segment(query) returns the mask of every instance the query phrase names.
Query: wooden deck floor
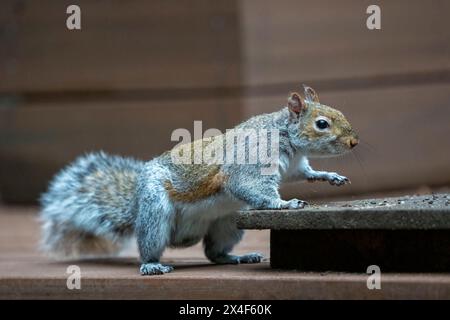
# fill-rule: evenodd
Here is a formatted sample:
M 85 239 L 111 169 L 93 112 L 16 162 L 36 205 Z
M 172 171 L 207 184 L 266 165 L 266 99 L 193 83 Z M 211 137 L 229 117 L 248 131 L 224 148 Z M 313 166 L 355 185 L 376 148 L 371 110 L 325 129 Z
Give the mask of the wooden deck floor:
M 136 247 L 132 247 L 117 258 L 95 259 L 79 261 L 55 261 L 46 257 L 36 249 L 39 237 L 39 230 L 36 213 L 37 208 L 0 207 L 0 299 L 38 298 L 88 299 L 94 298 L 119 299 L 308 299 L 381 299 L 437 298 L 450 299 L 450 274 L 382 274 L 382 290 L 369 290 L 366 285 L 367 275 L 363 273 L 359 274 L 339 273 L 312 273 L 271 270 L 267 259 L 263 263 L 256 265 L 218 266 L 210 264 L 205 258 L 200 245 L 188 249 L 178 250 L 167 250 L 163 258 L 164 262 L 174 265 L 176 271 L 162 276 L 144 277 L 139 275 Z M 268 257 L 269 249 L 269 231 L 249 231 L 235 252 L 259 251 Z M 66 285 L 67 277 L 66 270 L 68 266 L 76 264 L 81 268 L 81 290 L 69 290 Z

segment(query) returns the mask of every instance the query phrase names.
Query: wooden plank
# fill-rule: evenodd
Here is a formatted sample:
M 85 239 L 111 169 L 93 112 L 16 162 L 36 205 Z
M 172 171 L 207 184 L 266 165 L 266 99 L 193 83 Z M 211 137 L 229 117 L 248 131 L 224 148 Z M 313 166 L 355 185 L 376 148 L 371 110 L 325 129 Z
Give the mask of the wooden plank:
M 70 32 L 66 27 L 66 9 L 73 1 L 56 1 L 48 0 L 25 2 L 6 0 L 0 4 L 0 25 L 3 31 L 0 35 L 0 91 L 25 91 L 95 89 L 216 87 L 238 83 L 240 78 L 240 53 L 237 2 L 197 0 L 186 2 L 161 0 L 155 1 L 138 0 L 125 2 L 119 0 L 77 1 L 82 13 L 82 30 Z
M 270 269 L 268 262 L 246 265 L 213 265 L 208 262 L 201 251 L 190 248 L 176 251 L 178 256 L 174 256 L 175 250 L 164 253 L 163 262 L 175 265 L 174 272 L 161 276 L 143 277 L 138 273 L 138 263 L 136 251 L 123 257 L 115 257 L 107 259 L 95 259 L 63 261 L 54 261 L 35 250 L 39 235 L 35 210 L 6 207 L 0 207 L 0 299 L 7 299 L 156 299 L 324 299 L 448 299 L 450 295 L 450 274 L 440 274 L 382 273 L 382 290 L 368 290 L 366 269 L 356 273 L 279 271 Z M 236 248 L 235 253 L 240 254 L 251 251 L 258 251 L 268 255 L 269 236 L 267 232 L 254 231 L 246 233 L 246 237 Z M 77 264 L 82 270 L 81 290 L 67 290 L 67 266 Z
M 1 91 L 92 90 L 122 90 L 139 88 L 148 89 L 211 87 L 232 87 L 243 83 L 249 86 L 329 79 L 349 79 L 383 74 L 426 73 L 449 70 L 450 22 L 446 17 L 450 4 L 443 0 L 425 4 L 420 0 L 382 2 L 382 31 L 369 31 L 365 25 L 367 3 L 355 0 L 336 3 L 324 0 L 314 1 L 283 0 L 278 2 L 246 0 L 241 2 L 196 0 L 185 4 L 172 1 L 136 1 L 124 3 L 120 1 L 79 1 L 82 11 L 82 31 L 68 31 L 65 26 L 65 9 L 70 1 L 49 1 L 16 3 L 8 0 L 1 3 L 0 23 L 5 31 L 1 36 L 0 87 Z
M 80 104 L 76 103 L 54 104 L 18 102 L 9 108 L 0 108 L 0 192 L 5 200 L 24 202 L 35 201 L 40 193 L 44 190 L 51 176 L 60 168 L 84 152 L 103 150 L 111 153 L 132 156 L 147 160 L 165 151 L 177 143 L 170 140 L 172 131 L 178 128 L 186 128 L 193 134 L 193 120 L 203 120 L 204 130 L 211 128 L 225 129 L 234 126 L 240 118 L 240 102 L 234 99 L 209 99 L 203 100 L 151 101 L 105 101 Z
M 339 158 L 316 159 L 312 161 L 313 167 L 339 172 L 351 179 L 352 184 L 341 187 L 331 186 L 325 183 L 294 183 L 283 186 L 282 193 L 286 198 L 297 197 L 301 199 L 307 199 L 312 197 L 349 194 L 415 187 L 426 185 L 441 185 L 450 183 L 450 143 L 448 139 L 450 132 L 448 121 L 450 117 L 450 84 L 440 84 L 393 88 L 383 88 L 368 90 L 354 90 L 335 92 L 325 92 L 321 94 L 320 87 L 316 88 L 322 103 L 335 107 L 342 111 L 359 134 L 362 142 L 352 153 Z M 285 95 L 254 97 L 245 101 L 245 117 L 261 113 L 275 111 L 285 104 L 287 93 L 295 88 L 288 88 Z
M 415 0 L 384 1 L 376 3 L 381 7 L 382 30 L 371 31 L 366 28 L 366 9 L 371 3 L 365 1 L 351 0 L 335 2 L 324 0 L 313 1 L 283 0 L 279 1 L 261 0 L 246 0 L 241 2 L 242 51 L 243 49 L 245 84 L 252 86 L 285 83 L 298 83 L 302 81 L 317 81 L 325 79 L 334 79 L 338 84 L 340 79 L 369 78 L 377 75 L 404 74 L 445 70 L 450 69 L 450 21 L 447 17 L 450 7 L 450 3 L 446 0 L 426 2 Z

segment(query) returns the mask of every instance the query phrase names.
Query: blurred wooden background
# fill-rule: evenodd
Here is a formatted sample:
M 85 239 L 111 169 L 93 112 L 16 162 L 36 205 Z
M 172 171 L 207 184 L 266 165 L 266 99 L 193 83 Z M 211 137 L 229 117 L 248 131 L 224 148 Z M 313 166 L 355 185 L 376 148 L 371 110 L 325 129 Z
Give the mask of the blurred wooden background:
M 76 1 L 82 12 L 82 31 L 70 31 L 65 28 L 66 8 L 73 1 L 19 1 L 5 0 L 0 3 L 0 195 L 5 202 L 34 203 L 52 175 L 79 154 L 100 149 L 113 153 L 149 159 L 174 145 L 169 136 L 175 128 L 193 128 L 193 120 L 203 120 L 204 129 L 213 127 L 223 130 L 254 114 L 276 110 L 284 105 L 287 94 L 305 82 L 316 89 L 323 103 L 337 107 L 345 113 L 364 142 L 351 154 L 341 158 L 314 161 L 315 166 L 341 172 L 351 177 L 352 185 L 340 188 L 317 184 L 291 184 L 283 188 L 284 195 L 306 198 L 391 190 L 427 185 L 432 186 L 449 185 L 450 178 L 450 2 L 444 0 L 350 1 L 238 0 L 144 1 Z M 366 28 L 366 7 L 371 4 L 381 5 L 382 30 L 371 31 Z

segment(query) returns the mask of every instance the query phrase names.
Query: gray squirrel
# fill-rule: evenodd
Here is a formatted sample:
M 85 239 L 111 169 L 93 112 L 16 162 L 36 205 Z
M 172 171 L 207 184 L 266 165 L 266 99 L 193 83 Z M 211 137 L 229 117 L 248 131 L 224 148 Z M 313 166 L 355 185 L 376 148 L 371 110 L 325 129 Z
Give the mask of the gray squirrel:
M 259 263 L 263 257 L 258 253 L 251 253 L 239 256 L 229 254 L 242 237 L 244 231 L 237 229 L 234 212 L 242 208 L 265 209 L 301 209 L 308 203 L 299 199 L 282 200 L 278 191 L 281 182 L 302 180 L 323 181 L 339 186 L 349 182 L 347 178 L 334 172 L 316 171 L 309 164 L 308 157 L 320 157 L 344 154 L 358 144 L 358 137 L 342 113 L 335 109 L 320 103 L 316 93 L 312 88 L 304 86 L 304 94 L 292 93 L 288 96 L 287 105 L 277 112 L 255 116 L 239 125 L 234 129 L 276 129 L 279 134 L 278 165 L 274 174 L 260 174 L 263 164 L 209 163 L 175 163 L 170 151 L 147 162 L 100 153 L 93 153 L 80 157 L 56 175 L 50 184 L 49 189 L 41 198 L 42 248 L 46 251 L 67 257 L 117 253 L 131 236 L 136 235 L 141 262 L 140 273 L 144 275 L 164 274 L 173 270 L 172 266 L 160 264 L 160 259 L 166 247 L 188 247 L 203 240 L 205 256 L 215 264 Z M 190 144 L 193 149 L 207 141 L 197 141 Z

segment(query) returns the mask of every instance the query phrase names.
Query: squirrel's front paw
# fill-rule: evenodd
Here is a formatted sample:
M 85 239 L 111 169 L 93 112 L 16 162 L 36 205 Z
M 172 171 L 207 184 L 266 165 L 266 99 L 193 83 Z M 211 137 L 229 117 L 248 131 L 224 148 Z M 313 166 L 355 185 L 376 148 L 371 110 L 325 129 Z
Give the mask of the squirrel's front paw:
M 280 209 L 301 209 L 305 207 L 305 206 L 309 204 L 305 201 L 297 199 L 296 200 L 295 198 L 288 201 L 282 201 L 282 203 Z
M 328 172 L 320 171 L 322 172 L 317 172 L 309 176 L 307 176 L 307 181 L 311 182 L 318 181 L 327 181 L 332 185 L 340 186 L 345 184 L 347 183 L 351 183 L 349 179 L 347 177 L 339 175 L 338 173 L 334 172 Z
M 141 275 L 159 275 L 173 271 L 173 267 L 169 266 L 166 266 L 159 263 L 146 263 L 141 265 L 140 270 Z
M 340 175 L 334 172 L 330 172 L 332 173 L 328 173 L 326 180 L 332 185 L 340 186 L 350 182 L 350 181 L 347 177 L 343 176 Z

